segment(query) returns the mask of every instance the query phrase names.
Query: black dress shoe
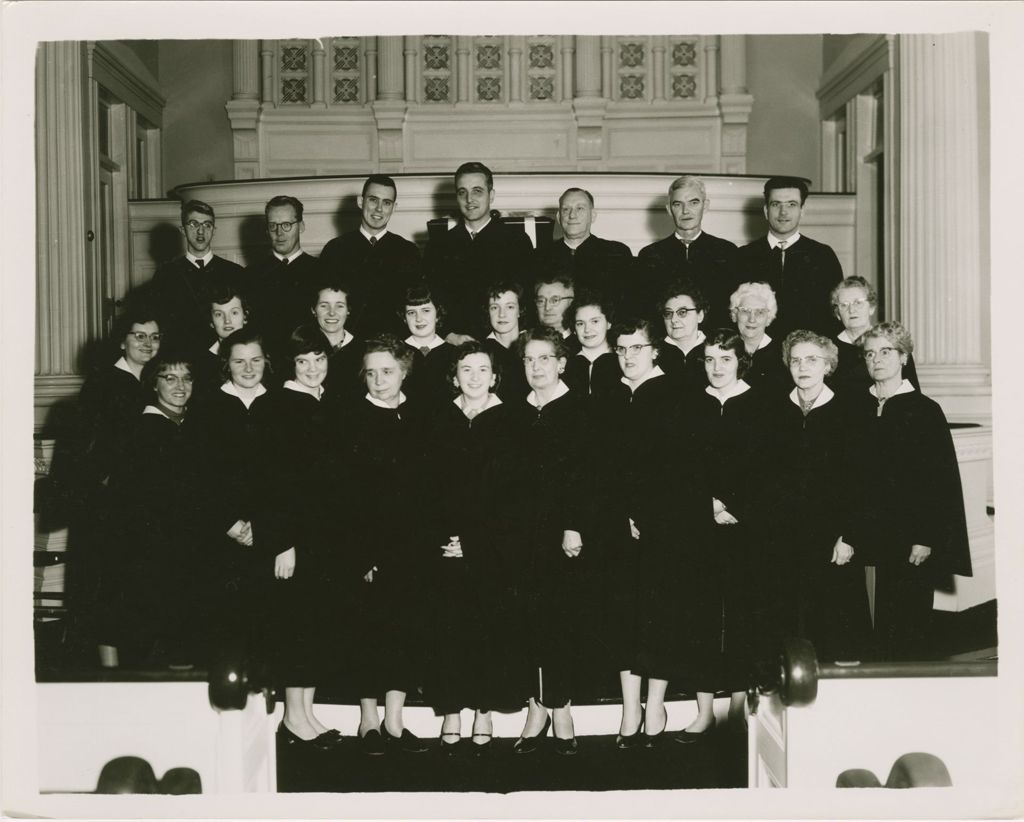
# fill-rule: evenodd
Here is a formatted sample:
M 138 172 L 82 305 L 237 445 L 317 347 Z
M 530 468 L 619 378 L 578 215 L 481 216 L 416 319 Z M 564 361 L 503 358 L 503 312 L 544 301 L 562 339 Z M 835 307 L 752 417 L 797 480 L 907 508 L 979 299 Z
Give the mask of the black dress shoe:
M 317 744 L 318 737 L 308 740 L 304 740 L 288 728 L 283 721 L 279 725 L 277 732 L 277 740 L 279 745 L 283 745 L 292 750 L 323 750 L 322 746 Z
M 668 718 L 666 708 L 665 713 L 665 721 L 660 732 L 653 734 L 649 734 L 645 731 L 642 735 L 643 743 L 646 748 L 654 748 L 662 741 L 664 736 Z
M 441 747 L 441 752 L 449 756 L 453 756 L 459 751 L 462 740 L 460 732 L 444 732 L 442 731 L 440 735 Z M 444 737 L 458 737 L 453 741 L 447 741 Z
M 336 729 L 332 729 L 320 734 L 310 742 L 313 746 L 320 750 L 333 750 L 339 747 L 342 743 L 342 735 Z
M 485 733 L 477 732 L 472 735 L 473 739 L 471 744 L 473 753 L 476 756 L 481 757 L 485 755 L 489 752 L 493 741 L 493 737 L 491 733 Z M 481 742 L 477 742 L 476 737 L 485 737 L 487 741 Z
M 514 752 L 522 754 L 534 753 L 540 746 L 545 738 L 551 726 L 551 717 L 547 715 L 544 726 L 538 735 L 527 737 L 519 737 L 513 745 Z
M 360 743 L 364 754 L 374 756 L 383 755 L 385 752 L 385 747 L 383 739 L 380 732 L 376 729 L 371 729 L 364 735 L 360 737 Z
M 578 742 L 575 736 L 566 739 L 555 737 L 553 741 L 554 743 L 554 749 L 557 754 L 565 756 L 575 755 L 578 751 Z
M 684 744 L 692 744 L 705 741 L 711 737 L 711 731 L 715 728 L 715 723 L 713 720 L 710 725 L 702 731 L 698 732 L 691 732 L 683 730 L 677 734 L 674 738 L 677 743 Z
M 618 734 L 615 741 L 616 747 L 621 750 L 627 750 L 637 747 L 643 743 L 642 734 L 644 723 L 643 717 L 641 720 L 636 731 L 632 734 L 626 735 Z
M 390 734 L 382 723 L 380 729 L 380 735 L 382 738 L 386 749 L 398 750 L 408 753 L 422 753 L 428 750 L 426 745 L 415 735 L 407 729 L 403 729 L 401 735 L 396 737 Z

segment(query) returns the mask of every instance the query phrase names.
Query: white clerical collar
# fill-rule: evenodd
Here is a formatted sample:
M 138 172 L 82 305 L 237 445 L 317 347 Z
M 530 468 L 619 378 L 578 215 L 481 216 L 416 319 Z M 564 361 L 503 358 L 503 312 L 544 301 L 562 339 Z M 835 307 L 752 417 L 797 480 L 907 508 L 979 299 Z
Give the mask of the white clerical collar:
M 253 391 L 242 392 L 238 388 L 232 381 L 229 380 L 221 385 L 221 391 L 237 398 L 242 401 L 247 409 L 251 406 L 255 399 L 266 393 L 267 389 L 260 382 Z
M 484 411 L 502 404 L 501 399 L 495 394 L 489 393 L 486 403 L 480 408 L 475 410 L 474 416 L 478 415 Z M 461 394 L 452 401 L 464 415 L 469 416 L 465 405 L 464 396 Z
M 338 350 L 348 345 L 354 339 L 354 335 L 346 329 L 342 329 L 342 338 L 340 343 L 336 345 L 332 344 L 332 350 Z
M 687 246 L 695 242 L 702 234 L 702 230 L 698 230 L 697 234 L 693 238 L 688 240 L 681 236 L 681 235 L 677 230 L 675 233 L 675 238 Z
M 751 388 L 744 380 L 740 379 L 730 385 L 722 392 L 709 385 L 705 388 L 705 392 L 716 399 L 723 405 L 727 400 L 744 393 Z
M 838 341 L 850 344 L 855 345 L 860 337 L 855 338 L 850 335 L 848 330 L 844 329 L 837 337 Z
M 823 406 L 834 398 L 834 393 L 827 385 L 823 385 L 820 393 L 812 402 L 807 410 Z M 798 389 L 794 388 L 789 394 L 789 398 L 797 407 L 804 408 L 804 403 L 799 399 Z
M 165 413 L 160 409 L 153 405 L 147 405 L 143 411 L 143 415 L 156 415 L 164 417 L 169 419 Z
M 435 331 L 433 338 L 427 341 L 421 339 L 411 335 L 405 339 L 405 343 L 418 350 L 426 346 L 432 351 L 445 343 L 444 339 L 438 336 Z
M 210 346 L 208 350 L 210 353 L 215 355 L 219 354 L 219 349 L 221 342 L 220 338 Z
M 633 393 L 643 384 L 649 380 L 660 376 L 664 376 L 664 372 L 659 366 L 655 364 L 640 381 L 634 384 L 629 381 L 624 375 L 620 381 L 628 387 Z
M 136 374 L 128 364 L 124 356 L 122 356 L 114 363 L 114 367 L 130 374 L 137 380 L 141 380 L 141 374 Z
M 300 247 L 286 257 L 273 252 L 273 256 L 279 261 L 283 262 L 286 261 L 290 264 L 298 257 L 303 253 L 302 249 Z
M 558 399 L 569 393 L 569 387 L 560 379 L 558 384 L 554 390 L 553 395 L 546 404 Z M 529 404 L 537 408 L 541 407 L 538 401 L 536 391 L 531 390 L 526 399 Z
M 186 250 L 186 257 L 192 265 L 198 267 L 198 261 L 202 259 L 204 267 L 210 264 L 214 255 L 212 250 L 208 250 L 206 254 L 202 257 L 198 257 Z
M 911 393 L 916 390 L 910 381 L 904 378 L 898 388 L 889 396 Z M 877 400 L 878 396 L 876 385 L 872 384 L 868 390 Z
M 487 220 L 482 224 L 475 228 L 470 227 L 464 220 L 463 224 L 467 232 L 472 236 L 478 235 L 491 223 L 491 217 L 488 216 Z
M 796 232 L 787 238 L 783 239 L 777 237 L 769 231 L 767 235 L 768 242 L 771 248 L 773 249 L 785 242 L 786 248 L 790 248 L 799 240 L 801 236 L 799 232 Z
M 706 338 L 704 332 L 698 329 L 693 342 L 689 347 L 684 348 L 682 344 L 671 338 L 671 336 L 666 335 L 664 341 L 676 347 L 686 355 L 692 350 L 705 342 Z
M 772 342 L 772 338 L 766 333 L 764 333 L 760 342 L 755 350 L 760 350 L 768 346 Z
M 321 385 L 314 388 L 304 385 L 296 380 L 291 379 L 284 382 L 283 388 L 291 390 L 300 393 L 305 393 L 313 397 L 319 401 L 323 395 L 325 388 Z
M 367 393 L 364 398 L 373 405 L 382 408 L 393 410 L 397 410 L 397 407 L 392 406 L 386 402 L 372 396 L 371 394 Z M 398 399 L 398 406 L 400 407 L 407 399 L 405 393 L 400 391 Z
M 562 239 L 565 245 L 569 248 L 574 250 L 579 248 L 591 235 L 588 233 L 585 237 L 576 239 L 571 239 L 564 237 Z
M 387 234 L 387 228 L 385 227 L 376 234 L 372 234 L 361 224 L 358 231 L 369 241 L 375 237 L 377 242 L 383 239 L 384 235 Z

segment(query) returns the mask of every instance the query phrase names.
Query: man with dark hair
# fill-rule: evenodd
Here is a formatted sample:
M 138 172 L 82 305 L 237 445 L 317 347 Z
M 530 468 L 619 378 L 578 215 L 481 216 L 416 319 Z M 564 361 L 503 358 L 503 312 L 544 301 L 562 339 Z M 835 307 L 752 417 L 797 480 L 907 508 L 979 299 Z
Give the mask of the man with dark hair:
M 794 329 L 806 329 L 831 337 L 841 328 L 833 313 L 830 299 L 831 291 L 843 278 L 842 268 L 832 248 L 800 234 L 799 227 L 808 193 L 807 180 L 795 177 L 772 177 L 766 183 L 764 189 L 764 212 L 769 228 L 768 234 L 739 249 L 738 261 L 744 281 L 766 281 L 775 292 L 778 303 L 778 313 L 772 325 L 772 336 L 781 339 Z
M 386 332 L 399 333 L 406 328 L 395 312 L 406 289 L 420 280 L 420 256 L 416 244 L 386 229 L 397 203 L 397 185 L 389 175 L 373 174 L 366 179 L 357 202 L 361 214 L 359 228 L 330 240 L 321 251 L 320 262 L 325 273 L 341 275 L 347 288 L 352 314 L 348 322 L 350 328 L 362 338 L 371 338 Z
M 447 341 L 455 346 L 471 338 L 482 339 L 487 333 L 486 297 L 487 285 L 498 278 L 523 284 L 532 251 L 532 244 L 524 231 L 502 223 L 498 212 L 490 210 L 495 194 L 491 170 L 477 161 L 461 164 L 455 174 L 456 199 L 463 219 L 438 240 L 428 244 L 425 257 L 425 272 L 430 286 L 445 303 L 448 310 Z
M 145 290 L 145 299 L 153 301 L 160 311 L 166 335 L 177 345 L 193 350 L 206 348 L 210 341 L 211 333 L 209 326 L 208 299 L 207 291 L 211 283 L 229 282 L 237 286 L 243 283 L 244 269 L 238 264 L 214 254 L 211 247 L 216 227 L 214 211 L 206 202 L 191 200 L 182 204 L 180 230 L 185 239 L 185 254 L 158 268 L 150 285 Z
M 600 238 L 591 233 L 591 227 L 597 215 L 592 194 L 584 189 L 573 187 L 568 189 L 560 196 L 557 219 L 562 232 L 561 239 L 538 247 L 534 253 L 535 278 L 556 273 L 568 274 L 578 288 L 597 292 L 617 303 L 622 300 L 630 283 L 633 261 L 632 252 L 624 243 Z
M 710 203 L 702 179 L 692 176 L 683 176 L 673 181 L 669 189 L 666 209 L 673 219 L 675 230 L 673 234 L 641 249 L 638 256 L 639 280 L 637 292 L 640 303 L 633 307 L 645 316 L 650 316 L 653 304 L 672 281 L 687 280 L 694 282 L 705 296 L 709 306 L 703 327 L 712 329 L 731 325 L 729 314 L 729 297 L 739 282 L 736 267 L 737 248 L 732 242 L 709 234 L 702 229 L 703 216 Z
M 285 344 L 296 326 L 310 321 L 309 308 L 310 293 L 318 281 L 320 268 L 317 259 L 301 249 L 301 235 L 304 231 L 303 204 L 294 197 L 280 195 L 272 198 L 265 206 L 266 225 L 271 247 L 271 255 L 251 269 L 251 301 L 258 321 L 265 334 L 272 356 Z

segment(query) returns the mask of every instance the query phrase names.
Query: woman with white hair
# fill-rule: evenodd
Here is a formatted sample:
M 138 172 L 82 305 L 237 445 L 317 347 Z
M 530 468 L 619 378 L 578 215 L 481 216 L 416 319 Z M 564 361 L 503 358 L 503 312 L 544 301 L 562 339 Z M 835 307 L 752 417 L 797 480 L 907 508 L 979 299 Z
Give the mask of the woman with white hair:
M 939 405 L 916 389 L 903 374 L 913 350 L 913 341 L 907 329 L 899 322 L 884 322 L 869 329 L 858 340 L 873 384 L 864 395 L 874 399 L 862 407 L 869 430 L 868 446 L 870 503 L 866 510 L 857 540 L 865 546 L 876 569 L 875 594 L 875 633 L 879 651 L 887 658 L 910 659 L 927 655 L 934 589 L 948 583 L 952 574 L 970 576 L 972 572 L 959 469 L 948 423 Z
M 788 384 L 786 371 L 780 360 L 781 351 L 780 342 L 769 335 L 767 329 L 778 315 L 778 305 L 774 291 L 766 282 L 744 282 L 732 293 L 729 300 L 730 316 L 743 340 L 746 352 L 751 356 L 751 364 L 745 375 L 745 380 L 749 385 L 758 387 L 763 392 L 781 393 Z

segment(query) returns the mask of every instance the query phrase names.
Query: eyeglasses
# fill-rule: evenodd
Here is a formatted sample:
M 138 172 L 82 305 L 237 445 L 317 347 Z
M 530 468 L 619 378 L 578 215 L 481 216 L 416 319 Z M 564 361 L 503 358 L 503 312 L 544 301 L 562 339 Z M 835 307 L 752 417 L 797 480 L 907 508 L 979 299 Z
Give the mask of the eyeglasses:
M 128 333 L 137 343 L 143 343 L 147 341 L 154 342 L 160 342 L 162 336 L 160 332 L 156 332 L 149 334 L 139 331 L 133 331 Z
M 645 344 L 635 344 L 627 346 L 617 346 L 613 347 L 613 350 L 617 356 L 623 357 L 629 354 L 635 356 L 639 355 L 642 350 L 647 347 L 653 347 L 651 343 Z
M 524 356 L 523 359 L 523 363 L 527 366 L 531 366 L 535 363 L 545 367 L 559 358 L 555 355 L 548 354 L 544 354 L 536 357 Z
M 185 224 L 187 228 L 197 232 L 200 228 L 205 231 L 209 231 L 213 229 L 214 225 L 213 221 L 204 221 L 188 220 Z
M 871 362 L 878 358 L 886 359 L 898 351 L 897 349 L 890 347 L 882 347 L 876 351 L 872 350 L 867 350 L 863 352 L 863 357 L 867 362 Z
M 836 303 L 838 308 L 843 311 L 847 311 L 852 308 L 855 309 L 860 309 L 867 305 L 869 301 L 865 299 L 862 298 L 847 302 L 840 302 Z
M 191 385 L 193 382 L 193 378 L 191 375 L 161 374 L 157 378 L 168 386 L 183 385 Z
M 769 312 L 767 308 L 758 308 L 756 309 L 744 308 L 735 309 L 737 315 L 751 319 L 761 320 L 767 317 Z
M 286 233 L 290 232 L 297 223 L 298 222 L 293 221 L 288 222 L 268 222 L 268 229 L 271 233 L 282 232 Z
M 803 357 L 791 357 L 788 362 L 790 367 L 793 368 L 800 367 L 801 365 L 805 365 L 812 367 L 816 366 L 823 358 L 816 355 L 810 355 Z
M 565 296 L 539 297 L 539 296 L 535 298 L 535 304 L 539 307 L 544 307 L 549 305 L 556 308 L 564 301 L 570 301 L 574 298 L 574 294 L 570 294 Z
M 692 308 L 682 307 L 674 310 L 665 308 L 662 313 L 662 315 L 665 320 L 669 320 L 673 318 L 673 316 L 683 320 L 685 320 L 689 313 L 697 312 L 698 308 Z

